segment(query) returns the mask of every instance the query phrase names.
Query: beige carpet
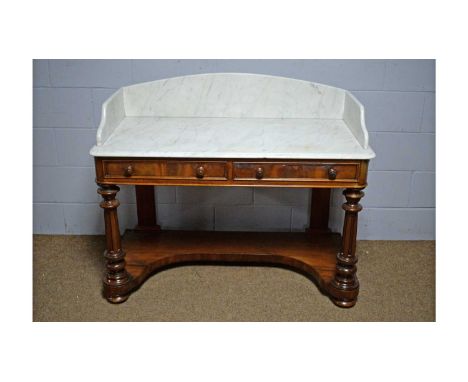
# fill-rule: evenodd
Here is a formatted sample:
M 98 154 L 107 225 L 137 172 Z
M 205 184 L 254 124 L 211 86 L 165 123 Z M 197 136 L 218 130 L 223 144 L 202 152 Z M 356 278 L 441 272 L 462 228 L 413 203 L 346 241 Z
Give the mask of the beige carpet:
M 55 236 L 35 235 L 34 240 L 33 266 L 33 317 L 34 321 L 435 321 L 435 243 L 431 241 L 359 241 L 358 246 L 358 274 L 361 285 L 359 301 L 355 307 L 347 310 L 334 306 L 328 298 L 320 293 L 314 284 L 302 275 L 289 270 L 271 267 L 202 265 L 196 266 L 179 266 L 158 273 L 151 278 L 122 305 L 111 305 L 101 297 L 101 277 L 103 266 L 102 254 L 105 244 L 103 236 Z

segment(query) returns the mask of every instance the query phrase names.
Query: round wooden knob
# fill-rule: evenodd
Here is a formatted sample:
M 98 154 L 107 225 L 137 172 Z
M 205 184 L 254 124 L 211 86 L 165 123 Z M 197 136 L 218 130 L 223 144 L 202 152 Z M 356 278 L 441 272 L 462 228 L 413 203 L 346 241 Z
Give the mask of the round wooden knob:
M 264 175 L 264 171 L 262 167 L 260 167 L 256 169 L 256 171 L 255 175 L 257 179 L 262 179 Z
M 124 174 L 127 178 L 128 177 L 132 176 L 133 172 L 133 168 L 132 165 L 128 165 L 124 172 Z
M 333 168 L 329 168 L 328 173 L 328 178 L 331 180 L 335 180 L 337 175 L 337 171 Z
M 203 166 L 199 166 L 196 170 L 196 177 L 200 179 L 204 177 L 205 173 L 205 170 Z

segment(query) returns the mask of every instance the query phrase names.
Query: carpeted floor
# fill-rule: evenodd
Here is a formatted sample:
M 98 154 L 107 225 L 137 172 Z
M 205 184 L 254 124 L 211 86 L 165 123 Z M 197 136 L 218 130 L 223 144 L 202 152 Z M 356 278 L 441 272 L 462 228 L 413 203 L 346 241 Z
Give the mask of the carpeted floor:
M 435 243 L 431 241 L 359 241 L 358 246 L 358 274 L 361 286 L 359 301 L 355 307 L 347 310 L 336 307 L 326 296 L 322 295 L 310 280 L 299 274 L 289 270 L 273 267 L 203 265 L 174 267 L 158 273 L 151 278 L 122 305 L 111 305 L 101 297 L 101 276 L 104 266 L 102 255 L 105 245 L 104 236 L 55 236 L 35 235 L 33 259 L 33 321 L 435 321 Z

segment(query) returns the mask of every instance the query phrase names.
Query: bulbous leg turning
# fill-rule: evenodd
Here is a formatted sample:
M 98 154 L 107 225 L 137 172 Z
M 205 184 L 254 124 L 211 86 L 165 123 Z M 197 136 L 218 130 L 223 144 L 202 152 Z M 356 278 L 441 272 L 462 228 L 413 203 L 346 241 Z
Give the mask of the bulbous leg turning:
M 130 277 L 125 268 L 125 252 L 121 249 L 116 252 L 107 250 L 103 253 L 106 260 L 106 270 L 103 279 L 103 294 L 108 301 L 112 303 L 121 303 L 127 300 L 129 296 L 126 291 L 126 287 L 130 281 Z

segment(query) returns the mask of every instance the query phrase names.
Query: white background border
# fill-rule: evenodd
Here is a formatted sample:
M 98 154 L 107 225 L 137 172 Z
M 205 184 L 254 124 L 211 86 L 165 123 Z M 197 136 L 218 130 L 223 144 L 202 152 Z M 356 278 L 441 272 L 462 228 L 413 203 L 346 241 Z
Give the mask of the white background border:
M 463 372 L 465 358 L 457 345 L 466 345 L 466 281 L 464 257 L 468 251 L 461 241 L 466 235 L 465 201 L 466 177 L 461 171 L 466 160 L 465 126 L 467 73 L 466 48 L 466 13 L 457 5 L 436 6 L 430 1 L 393 1 L 388 3 L 365 1 L 304 2 L 296 1 L 167 1 L 81 1 L 76 3 L 59 1 L 11 2 L 2 6 L 2 109 L 5 120 L 2 127 L 2 162 L 3 166 L 2 199 L 2 311 L 1 315 L 2 371 L 6 381 L 45 379 L 49 381 L 120 380 L 147 378 L 169 381 L 317 380 L 321 378 L 350 381 L 425 380 L 450 380 Z M 289 323 L 285 324 L 243 323 L 32 323 L 32 128 L 32 58 L 385 58 L 437 58 L 437 323 Z M 19 152 L 22 156 L 21 163 L 16 162 Z

